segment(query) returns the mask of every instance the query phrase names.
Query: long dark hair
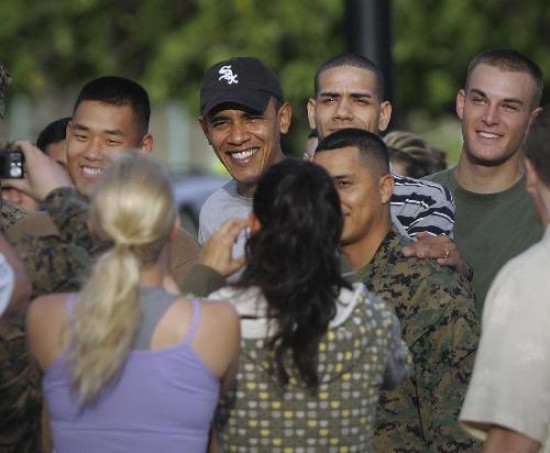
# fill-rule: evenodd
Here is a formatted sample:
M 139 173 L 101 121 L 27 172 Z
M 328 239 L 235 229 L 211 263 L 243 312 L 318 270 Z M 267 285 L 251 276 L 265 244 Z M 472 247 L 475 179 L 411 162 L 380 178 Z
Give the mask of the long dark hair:
M 274 354 L 274 370 L 281 385 L 287 386 L 290 376 L 285 357 L 290 351 L 299 376 L 307 387 L 315 388 L 320 384 L 317 372 L 319 342 L 327 331 L 330 320 L 336 315 L 336 302 L 340 289 L 350 285 L 340 276 L 340 262 L 338 254 L 338 245 L 343 226 L 343 221 L 339 198 L 331 178 L 323 168 L 314 164 L 289 158 L 269 168 L 259 181 L 254 197 L 253 211 L 261 225 L 260 230 L 251 236 L 246 245 L 247 266 L 237 286 L 243 287 L 256 286 L 261 289 L 268 303 L 268 317 L 276 321 L 275 331 L 267 344 Z

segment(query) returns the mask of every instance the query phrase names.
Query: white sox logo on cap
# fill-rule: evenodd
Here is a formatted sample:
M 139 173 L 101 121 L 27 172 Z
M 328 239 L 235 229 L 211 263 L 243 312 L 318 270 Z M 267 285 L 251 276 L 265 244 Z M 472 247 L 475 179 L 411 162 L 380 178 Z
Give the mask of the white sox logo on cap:
M 231 65 L 225 65 L 227 66 L 222 66 L 219 71 L 220 76 L 218 80 L 221 81 L 222 79 L 227 81 L 229 85 L 233 84 L 237 84 L 239 83 L 237 78 L 239 74 L 233 74 L 233 72 L 231 68 Z

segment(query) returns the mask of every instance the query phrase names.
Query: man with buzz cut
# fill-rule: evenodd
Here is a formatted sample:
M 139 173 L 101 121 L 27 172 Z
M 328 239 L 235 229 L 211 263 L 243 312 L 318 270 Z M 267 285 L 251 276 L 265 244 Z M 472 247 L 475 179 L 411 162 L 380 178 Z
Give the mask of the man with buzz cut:
M 468 280 L 449 267 L 439 265 L 433 261 L 403 256 L 402 248 L 411 243 L 410 239 L 400 234 L 392 220 L 390 212 L 390 201 L 393 195 L 394 181 L 389 169 L 389 157 L 384 142 L 374 134 L 364 130 L 348 128 L 330 133 L 318 145 L 313 161 L 324 168 L 332 177 L 339 193 L 344 219 L 344 227 L 340 242 L 343 252 L 356 273 L 356 279 L 361 282 L 373 293 L 387 301 L 394 309 L 402 327 L 403 337 L 412 355 L 413 364 L 411 378 L 394 390 L 381 392 L 375 431 L 374 452 L 475 452 L 475 443 L 462 432 L 457 419 L 472 369 L 479 336 L 479 324 L 475 314 L 474 298 Z
M 324 62 L 317 70 L 314 79 L 314 95 L 309 101 L 307 106 L 310 128 L 316 129 L 320 140 L 334 132 L 346 128 L 359 128 L 375 133 L 385 131 L 391 119 L 392 109 L 391 103 L 384 98 L 384 80 L 380 69 L 368 58 L 352 54 L 341 54 L 333 57 Z M 449 192 L 440 185 L 411 178 L 394 175 L 395 183 L 395 192 L 391 201 L 391 212 L 394 223 L 401 233 L 414 238 L 420 233 L 435 235 L 445 234 L 452 237 L 454 217 L 454 206 Z
M 33 295 L 79 290 L 82 277 L 88 270 L 92 260 L 106 245 L 92 240 L 85 222 L 88 208 L 87 199 L 106 168 L 122 153 L 132 152 L 147 155 L 152 151 L 153 137 L 149 132 L 150 104 L 147 92 L 141 85 L 129 79 L 116 76 L 103 76 L 88 82 L 81 90 L 75 103 L 73 114 L 67 128 L 67 168 L 73 188 L 64 187 L 53 191 L 45 197 L 46 212 L 30 215 L 16 223 L 7 233 L 7 239 L 12 242 L 22 257 L 33 283 Z M 171 274 L 177 282 L 181 282 L 197 259 L 199 246 L 192 236 L 183 230 L 172 246 L 171 263 Z M 13 186 L 20 182 L 12 181 Z
M 463 146 L 458 165 L 428 178 L 445 186 L 452 192 L 456 205 L 455 241 L 473 269 L 472 285 L 477 299 L 478 313 L 481 314 L 488 288 L 498 271 L 509 260 L 542 238 L 542 229 L 536 218 L 531 199 L 525 188 L 525 177 L 521 149 L 530 125 L 540 110 L 539 105 L 543 88 L 543 75 L 541 69 L 531 58 L 514 49 L 496 48 L 481 52 L 469 64 L 464 89 L 459 90 L 456 100 L 457 113 L 462 122 Z

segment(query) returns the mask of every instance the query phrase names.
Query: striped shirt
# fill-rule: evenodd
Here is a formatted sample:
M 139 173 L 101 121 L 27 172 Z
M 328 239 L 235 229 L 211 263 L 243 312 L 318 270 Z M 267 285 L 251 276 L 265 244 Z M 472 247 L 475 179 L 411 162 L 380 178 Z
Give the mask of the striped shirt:
M 391 199 L 391 209 L 392 221 L 401 234 L 414 238 L 418 232 L 426 232 L 433 235 L 445 234 L 452 238 L 455 212 L 454 202 L 450 193 L 446 188 L 435 182 L 394 175 L 395 187 L 394 193 Z

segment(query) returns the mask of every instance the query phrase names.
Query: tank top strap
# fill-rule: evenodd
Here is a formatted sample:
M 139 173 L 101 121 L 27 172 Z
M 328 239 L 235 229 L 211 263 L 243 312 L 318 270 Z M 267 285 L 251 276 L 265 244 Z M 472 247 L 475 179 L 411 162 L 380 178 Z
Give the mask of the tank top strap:
M 76 299 L 77 293 L 73 292 L 68 294 L 65 303 L 66 310 L 68 317 L 71 321 L 71 323 L 74 319 L 74 303 Z
M 200 312 L 200 307 L 201 303 L 199 299 L 193 297 L 192 302 L 192 308 L 193 310 L 191 324 L 188 332 L 183 342 L 185 344 L 190 344 L 193 339 L 199 322 Z

